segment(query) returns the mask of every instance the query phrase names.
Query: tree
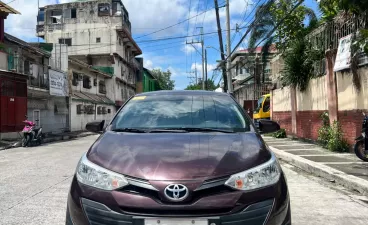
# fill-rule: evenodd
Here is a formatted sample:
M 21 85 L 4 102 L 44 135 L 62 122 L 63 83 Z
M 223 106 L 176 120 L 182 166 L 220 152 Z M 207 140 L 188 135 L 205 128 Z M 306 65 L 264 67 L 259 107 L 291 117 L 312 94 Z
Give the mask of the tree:
M 217 89 L 218 87 L 219 89 L 219 85 L 215 85 L 213 80 L 209 79 L 207 81 L 207 90 L 209 91 L 213 91 Z M 202 81 L 201 81 L 197 84 L 188 85 L 186 89 L 184 90 L 202 90 Z
M 175 81 L 173 80 L 171 80 L 171 72 L 172 71 L 168 70 L 165 72 L 161 71 L 161 69 L 153 69 L 151 72 L 157 80 L 161 90 L 173 90 L 175 86 Z
M 306 32 L 317 26 L 317 17 L 312 9 L 302 5 L 300 5 L 292 12 L 291 12 L 294 7 L 299 4 L 300 0 L 279 0 L 277 1 L 270 1 L 258 7 L 256 11 L 255 18 L 257 22 L 251 29 L 251 33 L 250 37 L 249 46 L 251 49 L 256 47 L 257 42 L 264 40 L 264 46 L 262 50 L 266 55 L 269 47 L 275 41 L 277 48 L 281 53 L 286 50 L 294 39 L 305 36 Z M 309 22 L 306 27 L 304 23 L 307 19 Z M 267 35 L 274 30 L 273 34 L 268 37 Z M 277 28 L 277 24 L 283 20 L 283 21 Z

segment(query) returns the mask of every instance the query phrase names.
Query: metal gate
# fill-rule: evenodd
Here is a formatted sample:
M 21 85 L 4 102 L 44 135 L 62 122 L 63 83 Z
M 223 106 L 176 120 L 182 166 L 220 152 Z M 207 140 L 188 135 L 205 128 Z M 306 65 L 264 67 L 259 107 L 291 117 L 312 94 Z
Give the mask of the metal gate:
M 18 132 L 22 130 L 23 126 L 22 120 L 23 122 L 27 113 L 27 85 L 26 81 L 16 81 L 6 77 L 2 77 L 0 80 L 0 133 L 13 132 Z

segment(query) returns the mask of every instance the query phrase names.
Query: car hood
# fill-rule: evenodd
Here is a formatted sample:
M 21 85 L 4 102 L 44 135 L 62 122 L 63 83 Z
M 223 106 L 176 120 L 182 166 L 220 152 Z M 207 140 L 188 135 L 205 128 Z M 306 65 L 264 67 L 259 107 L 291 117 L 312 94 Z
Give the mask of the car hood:
M 246 170 L 256 166 L 269 160 L 271 156 L 260 136 L 253 132 L 224 134 L 226 133 L 158 133 L 154 134 L 116 133 L 111 131 L 107 131 L 98 138 L 89 151 L 87 156 L 90 161 L 98 165 L 121 174 L 133 177 L 149 180 L 177 180 L 210 179 L 225 176 Z

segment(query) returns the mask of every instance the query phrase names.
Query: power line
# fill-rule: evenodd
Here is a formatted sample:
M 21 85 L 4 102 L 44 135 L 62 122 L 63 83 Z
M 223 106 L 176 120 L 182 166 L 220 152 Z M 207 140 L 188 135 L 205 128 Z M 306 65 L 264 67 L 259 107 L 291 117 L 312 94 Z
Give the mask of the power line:
M 257 17 L 256 17 L 249 27 L 248 29 L 240 40 L 237 44 L 236 46 L 227 57 L 226 59 L 228 59 L 236 50 L 244 40 L 251 30 L 252 27 L 257 24 L 259 19 L 261 18 Z M 262 12 L 266 10 L 268 10 L 269 6 L 270 6 L 269 4 L 268 7 L 266 7 L 262 8 Z M 275 1 L 276 0 L 271 0 L 269 1 L 270 3 Z
M 260 41 L 255 47 L 258 47 L 259 45 L 260 44 L 272 35 L 277 28 L 283 23 L 285 19 L 291 15 L 294 10 L 301 5 L 304 1 L 305 0 L 299 0 L 299 2 L 281 19 L 271 31 L 267 34 L 265 38 Z M 251 28 L 249 28 L 238 43 L 229 56 L 227 56 L 227 60 L 233 54 L 245 38 L 248 34 L 249 33 Z M 251 26 L 251 27 L 255 25 L 257 22 L 257 17 L 253 22 Z M 265 10 L 269 7 L 266 7 L 262 9 Z M 275 0 L 271 0 L 270 3 L 271 1 L 273 2 Z
M 15 1 L 16 0 L 13 0 L 7 3 L 4 3 L 8 5 L 9 4 Z
M 165 38 L 155 39 L 147 40 L 137 41 L 137 43 L 145 43 L 149 42 L 164 41 L 168 40 L 179 39 L 191 37 L 201 36 L 202 34 L 196 34 L 197 35 L 183 36 L 173 36 L 169 37 L 171 36 Z M 218 31 L 213 31 L 211 32 L 203 33 L 203 36 L 204 35 L 208 35 L 218 33 Z M 242 27 L 238 28 L 239 29 L 243 29 L 248 27 L 246 26 Z M 222 32 L 226 32 L 228 30 L 222 30 Z M 232 30 L 237 30 L 235 29 L 229 29 Z
M 141 36 L 134 38 L 137 39 L 151 35 L 168 29 L 174 27 L 183 23 L 197 17 L 198 16 L 203 14 L 215 8 L 213 7 L 194 16 L 184 20 L 177 23 L 164 28 L 158 30 Z

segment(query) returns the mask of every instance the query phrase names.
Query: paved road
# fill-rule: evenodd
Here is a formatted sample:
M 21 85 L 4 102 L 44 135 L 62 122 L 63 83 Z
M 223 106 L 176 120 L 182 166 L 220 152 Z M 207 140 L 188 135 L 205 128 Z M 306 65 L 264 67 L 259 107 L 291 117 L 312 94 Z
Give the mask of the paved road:
M 67 194 L 74 171 L 80 157 L 88 148 L 97 136 L 90 136 L 79 140 L 50 144 L 40 147 L 26 149 L 22 148 L 0 151 L 0 224 L 9 225 L 51 225 L 64 225 Z M 307 175 L 288 165 L 283 165 L 284 171 L 287 175 L 291 197 L 293 225 L 314 225 L 318 224 L 331 225 L 343 225 L 350 224 L 359 225 L 368 224 L 368 202 L 360 201 L 358 196 L 336 187 L 329 183 Z

